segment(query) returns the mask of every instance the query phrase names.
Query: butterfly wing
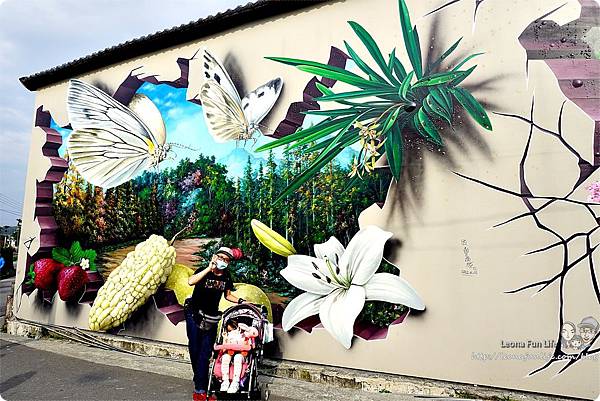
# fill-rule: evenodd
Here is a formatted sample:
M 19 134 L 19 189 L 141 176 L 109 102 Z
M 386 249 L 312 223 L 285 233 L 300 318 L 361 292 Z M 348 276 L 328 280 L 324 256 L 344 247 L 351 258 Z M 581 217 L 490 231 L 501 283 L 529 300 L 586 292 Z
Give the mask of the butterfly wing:
M 67 100 L 67 109 L 69 120 L 73 129 L 100 129 L 115 132 L 120 132 L 126 142 L 136 145 L 140 142 L 146 143 L 145 138 L 151 141 L 155 146 L 159 143 L 153 134 L 141 119 L 128 108 L 98 88 L 79 80 L 74 79 L 70 81 Z
M 105 188 L 117 186 L 129 180 L 143 170 L 152 165 L 155 153 L 165 141 L 164 126 L 159 112 L 149 99 L 141 97 L 132 99 L 133 107 L 146 116 L 156 135 L 148 127 L 134 112 L 94 86 L 78 80 L 70 80 L 67 101 L 67 109 L 71 125 L 74 129 L 67 141 L 67 150 L 79 173 L 90 183 Z
M 117 186 L 133 178 L 151 165 L 151 158 L 146 144 L 139 146 L 126 142 L 119 133 L 101 129 L 84 129 L 73 131 L 69 136 L 67 142 L 68 153 L 77 170 L 86 180 L 94 185 L 104 188 L 109 188 Z
M 241 101 L 242 109 L 248 121 L 250 126 L 255 126 L 263 120 L 270 111 L 279 97 L 283 83 L 282 78 L 276 78 L 259 87 L 255 90 L 247 94 Z
M 166 130 L 164 121 L 159 110 L 152 100 L 149 99 L 146 95 L 140 94 L 135 94 L 128 105 L 129 109 L 149 128 L 149 130 L 153 135 L 158 144 L 164 145 L 166 142 Z
M 221 85 L 225 92 L 240 105 L 241 102 L 240 96 L 228 73 L 219 61 L 209 53 L 207 49 L 203 49 L 203 74 L 206 81 L 212 80 Z
M 223 86 L 213 80 L 209 80 L 201 87 L 200 96 L 204 116 L 209 132 L 217 142 L 221 143 L 230 140 L 235 140 L 248 139 L 248 123 L 239 103 L 227 93 Z

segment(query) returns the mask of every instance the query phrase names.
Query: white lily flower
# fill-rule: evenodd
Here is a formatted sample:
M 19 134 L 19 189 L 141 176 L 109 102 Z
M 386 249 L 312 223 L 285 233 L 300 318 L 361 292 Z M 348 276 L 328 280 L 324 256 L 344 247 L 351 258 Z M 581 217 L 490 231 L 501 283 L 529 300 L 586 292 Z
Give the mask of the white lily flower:
M 292 255 L 288 257 L 288 266 L 281 271 L 282 276 L 293 285 L 306 292 L 291 301 L 284 310 L 282 321 L 283 330 L 287 331 L 300 321 L 310 316 L 318 314 L 325 329 L 347 349 L 351 346 L 354 322 L 363 308 L 366 301 L 383 301 L 407 306 L 413 309 L 423 310 L 425 306 L 418 294 L 407 281 L 396 275 L 388 273 L 376 273 L 383 258 L 384 245 L 393 234 L 383 230 L 376 226 L 368 226 L 357 233 L 349 243 L 347 249 L 334 237 L 322 244 L 315 244 L 314 248 L 316 257 L 301 255 Z

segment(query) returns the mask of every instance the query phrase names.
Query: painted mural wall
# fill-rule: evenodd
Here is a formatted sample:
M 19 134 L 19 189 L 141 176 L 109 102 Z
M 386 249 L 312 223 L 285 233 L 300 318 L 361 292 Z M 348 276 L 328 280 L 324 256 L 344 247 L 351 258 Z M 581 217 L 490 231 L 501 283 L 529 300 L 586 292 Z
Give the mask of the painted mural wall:
M 186 279 L 222 245 L 241 249 L 240 257 L 231 267 L 237 295 L 266 305 L 275 328 L 277 358 L 594 399 L 600 393 L 600 291 L 598 282 L 600 209 L 600 137 L 597 81 L 600 77 L 598 4 L 593 1 L 453 0 L 434 1 L 351 0 L 335 2 L 247 26 L 113 66 L 37 91 L 22 232 L 14 313 L 20 319 L 177 343 L 187 344 L 182 304 L 192 291 Z

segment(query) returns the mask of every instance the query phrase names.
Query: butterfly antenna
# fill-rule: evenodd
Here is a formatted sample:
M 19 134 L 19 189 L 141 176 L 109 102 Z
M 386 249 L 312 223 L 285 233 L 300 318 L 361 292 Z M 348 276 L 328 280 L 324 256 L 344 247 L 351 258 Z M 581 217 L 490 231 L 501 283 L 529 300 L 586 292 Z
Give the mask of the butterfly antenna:
M 175 143 L 168 143 L 172 146 L 171 147 L 182 149 L 191 150 L 189 151 L 199 152 L 200 150 L 186 145 Z

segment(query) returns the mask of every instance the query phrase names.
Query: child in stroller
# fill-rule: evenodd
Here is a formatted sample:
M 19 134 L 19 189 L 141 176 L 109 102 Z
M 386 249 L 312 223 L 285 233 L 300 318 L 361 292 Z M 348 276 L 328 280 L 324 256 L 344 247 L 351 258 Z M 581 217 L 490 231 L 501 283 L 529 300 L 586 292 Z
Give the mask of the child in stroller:
M 254 327 L 250 327 L 243 323 L 237 323 L 236 319 L 230 319 L 226 324 L 226 329 L 223 334 L 223 346 L 220 348 L 224 351 L 221 357 L 221 367 L 222 383 L 219 391 L 226 391 L 229 393 L 236 393 L 239 389 L 239 384 L 242 367 L 249 350 L 253 349 L 255 344 L 254 340 L 258 335 L 258 330 Z M 233 376 L 230 383 L 229 379 L 230 364 L 233 358 Z
M 271 339 L 270 329 L 272 325 L 268 322 L 266 308 L 261 309 L 253 304 L 242 304 L 231 307 L 222 313 L 220 327 L 214 347 L 214 353 L 211 365 L 208 389 L 209 399 L 238 399 L 245 398 L 251 400 L 267 399 L 268 390 L 260 385 L 258 381 L 258 365 L 262 359 L 264 343 Z

